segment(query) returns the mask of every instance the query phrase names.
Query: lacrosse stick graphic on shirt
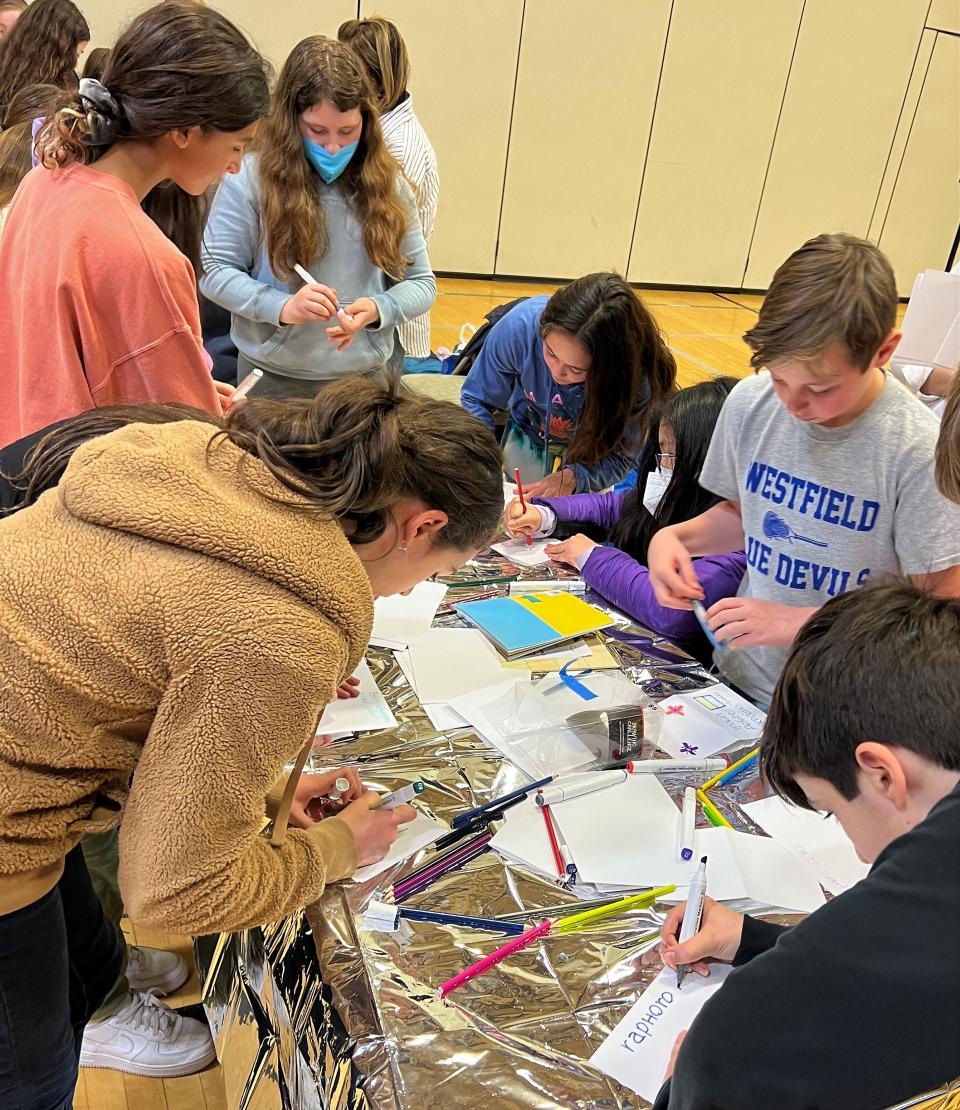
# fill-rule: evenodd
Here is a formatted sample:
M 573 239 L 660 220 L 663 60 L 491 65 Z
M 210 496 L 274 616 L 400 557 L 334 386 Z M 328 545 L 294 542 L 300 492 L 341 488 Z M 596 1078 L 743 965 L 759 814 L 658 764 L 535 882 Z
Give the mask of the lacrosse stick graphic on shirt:
M 765 514 L 763 522 L 763 531 L 766 538 L 771 539 L 786 539 L 791 543 L 795 540 L 823 548 L 828 548 L 828 544 L 811 538 L 800 535 L 794 532 L 786 522 L 772 511 Z

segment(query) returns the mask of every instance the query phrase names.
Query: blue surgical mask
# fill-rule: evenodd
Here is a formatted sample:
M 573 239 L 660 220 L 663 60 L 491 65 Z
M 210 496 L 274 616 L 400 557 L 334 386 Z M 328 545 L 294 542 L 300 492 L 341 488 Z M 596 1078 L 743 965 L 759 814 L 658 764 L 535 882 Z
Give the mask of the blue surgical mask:
M 331 154 L 325 147 L 307 138 L 303 138 L 303 146 L 306 157 L 316 171 L 327 184 L 331 184 L 343 173 L 356 151 L 360 140 L 340 148 L 335 154 Z

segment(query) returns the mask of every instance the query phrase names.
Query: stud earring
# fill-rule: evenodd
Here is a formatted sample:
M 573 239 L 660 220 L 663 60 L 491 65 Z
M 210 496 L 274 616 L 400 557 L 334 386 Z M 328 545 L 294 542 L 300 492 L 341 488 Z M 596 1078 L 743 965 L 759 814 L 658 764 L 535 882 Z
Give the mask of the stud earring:
M 406 543 L 401 542 L 399 545 L 399 550 L 404 553 L 408 553 L 409 549 Z

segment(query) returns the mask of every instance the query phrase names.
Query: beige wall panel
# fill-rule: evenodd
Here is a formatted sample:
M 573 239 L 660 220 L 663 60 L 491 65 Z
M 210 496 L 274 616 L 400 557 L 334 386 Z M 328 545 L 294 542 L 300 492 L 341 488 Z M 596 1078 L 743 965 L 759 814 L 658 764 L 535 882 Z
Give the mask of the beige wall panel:
M 960 37 L 938 34 L 890 204 L 878 243 L 891 260 L 897 275 L 899 293 L 908 296 L 916 274 L 925 268 L 944 268 L 960 218 Z
M 669 15 L 670 0 L 596 0 L 585 8 L 581 0 L 527 0 L 497 258 L 497 274 L 569 277 L 600 269 L 626 269 Z
M 630 281 L 673 284 L 739 286 L 743 274 L 803 6 L 802 0 L 769 0 L 760 6 L 753 0 L 686 0 L 674 7 L 628 272 Z
M 437 226 L 429 247 L 431 263 L 436 270 L 484 274 L 493 273 L 523 7 L 522 0 L 443 0 L 442 4 L 422 0 L 379 0 L 361 5 L 363 15 L 379 14 L 395 21 L 405 39 L 410 53 L 415 110 L 437 152 L 441 181 Z
M 766 288 L 777 266 L 809 237 L 824 231 L 846 230 L 862 236 L 867 233 L 907 89 L 928 6 L 928 0 L 807 0 L 744 282 L 746 288 Z
M 960 36 L 960 0 L 932 0 L 928 17 L 926 21 L 926 25 L 937 30 L 948 32 Z
M 283 0 L 271 5 L 259 0 L 216 0 L 214 6 L 239 26 L 263 54 L 278 68 L 297 42 L 313 33 L 335 36 L 339 23 L 357 14 L 357 0 L 325 0 L 324 4 L 309 6 L 290 3 Z M 79 0 L 79 4 L 91 28 L 91 46 L 111 46 L 122 28 L 139 12 L 151 6 L 149 2 L 131 3 L 127 0 Z
M 925 29 L 922 35 L 891 149 L 887 160 L 886 167 L 867 236 L 872 241 L 878 241 L 888 211 L 921 95 L 937 37 L 937 31 Z

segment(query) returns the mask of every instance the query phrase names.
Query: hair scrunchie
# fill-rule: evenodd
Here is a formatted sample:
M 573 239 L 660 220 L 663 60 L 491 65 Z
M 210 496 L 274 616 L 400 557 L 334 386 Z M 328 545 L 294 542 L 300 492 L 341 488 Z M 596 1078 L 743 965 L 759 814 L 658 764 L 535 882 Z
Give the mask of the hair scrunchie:
M 90 134 L 89 143 L 96 146 L 109 145 L 117 138 L 121 120 L 121 110 L 118 101 L 100 81 L 93 78 L 82 78 L 79 83 L 79 97 L 83 108 L 86 113 Z

